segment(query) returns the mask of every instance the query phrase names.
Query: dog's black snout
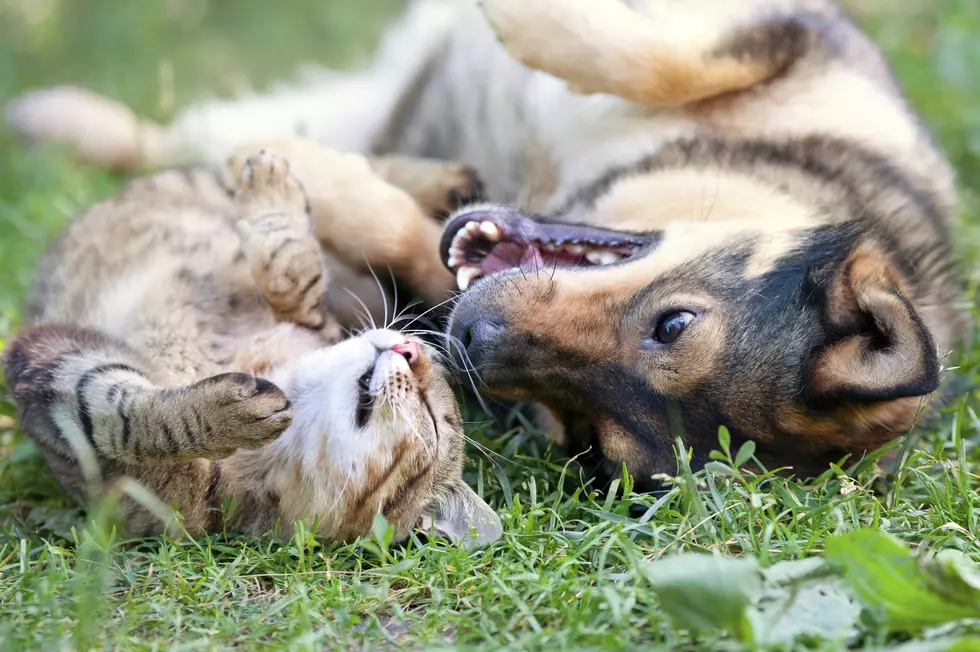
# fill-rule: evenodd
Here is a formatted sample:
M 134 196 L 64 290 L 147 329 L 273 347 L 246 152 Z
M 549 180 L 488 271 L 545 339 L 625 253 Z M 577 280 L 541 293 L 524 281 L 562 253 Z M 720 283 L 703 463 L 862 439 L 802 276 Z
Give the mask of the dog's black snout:
M 485 363 L 493 357 L 495 351 L 502 343 L 506 336 L 507 328 L 502 319 L 491 315 L 476 314 L 453 322 L 450 333 L 458 341 L 458 346 L 453 347 L 453 353 L 464 366 L 471 367 L 477 367 Z
M 479 283 L 475 287 L 463 293 L 453 310 L 448 327 L 450 356 L 457 371 L 469 373 L 476 372 L 488 385 L 500 374 L 506 375 L 520 359 L 515 360 L 514 354 L 520 352 L 520 347 L 515 348 L 514 337 L 518 334 L 508 321 L 508 317 L 501 303 L 506 296 L 492 291 L 496 286 Z
M 455 325 L 459 328 L 456 336 L 471 359 L 475 356 L 480 357 L 485 350 L 491 350 L 506 334 L 506 327 L 502 320 L 487 316 L 476 316 Z

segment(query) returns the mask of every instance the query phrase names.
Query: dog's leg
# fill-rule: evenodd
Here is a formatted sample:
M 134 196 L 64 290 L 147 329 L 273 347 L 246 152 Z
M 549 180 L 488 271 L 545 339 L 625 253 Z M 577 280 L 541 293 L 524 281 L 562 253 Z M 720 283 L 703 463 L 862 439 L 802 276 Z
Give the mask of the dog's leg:
M 386 275 L 388 269 L 405 281 L 431 305 L 442 302 L 454 287 L 452 275 L 442 264 L 438 252 L 442 232 L 440 224 L 426 213 L 410 193 L 386 181 L 373 169 L 371 159 L 358 154 L 337 152 L 305 139 L 252 144 L 238 150 L 229 160 L 229 172 L 237 178 L 247 159 L 261 149 L 267 149 L 289 160 L 290 169 L 306 190 L 316 236 L 324 246 L 343 263 L 355 269 L 372 269 L 380 275 Z M 398 172 L 399 176 L 410 176 L 403 166 L 411 159 L 402 159 Z M 422 196 L 431 195 L 417 184 L 412 190 Z M 444 175 L 440 173 L 431 178 L 441 181 Z M 426 162 L 426 170 L 439 171 Z
M 482 0 L 483 11 L 509 53 L 524 64 L 563 79 L 577 92 L 614 94 L 635 103 L 652 107 L 679 106 L 751 87 L 773 77 L 807 51 L 814 33 L 806 26 L 815 15 L 798 10 L 799 0 L 688 0 L 681 2 L 649 0 L 635 10 L 620 0 Z
M 394 155 L 384 155 L 368 159 L 375 172 L 387 182 L 407 192 L 418 204 L 428 216 L 442 218 L 466 204 L 478 201 L 483 197 L 483 184 L 473 169 L 461 163 L 450 162 Z
M 402 20 L 389 31 L 372 66 L 360 71 L 323 71 L 299 84 L 233 100 L 199 102 L 181 110 L 169 124 L 161 125 L 141 119 L 126 105 L 84 89 L 64 86 L 37 90 L 14 99 L 4 107 L 6 120 L 11 129 L 35 141 L 59 142 L 68 146 L 80 160 L 123 171 L 146 167 L 152 168 L 208 163 L 220 164 L 234 149 L 252 141 L 304 137 L 347 151 L 369 151 L 384 131 L 403 96 L 413 87 L 449 35 L 457 9 L 456 0 L 415 0 Z
M 366 151 L 387 114 L 377 106 L 387 104 L 384 98 L 372 95 L 372 90 L 384 91 L 366 75 L 363 80 L 347 75 L 319 84 L 233 100 L 196 103 L 180 112 L 171 123 L 164 125 L 141 119 L 128 106 L 85 89 L 73 87 L 58 87 L 39 90 L 17 98 L 6 107 L 6 120 L 13 130 L 34 141 L 60 143 L 68 146 L 80 160 L 119 171 L 219 163 L 237 147 L 251 141 L 307 137 L 323 140 L 345 150 Z

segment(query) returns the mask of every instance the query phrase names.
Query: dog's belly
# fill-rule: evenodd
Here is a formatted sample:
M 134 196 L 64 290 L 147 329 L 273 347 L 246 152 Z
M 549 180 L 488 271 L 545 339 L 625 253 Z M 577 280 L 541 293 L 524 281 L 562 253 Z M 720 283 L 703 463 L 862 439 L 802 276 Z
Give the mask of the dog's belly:
M 453 32 L 442 57 L 417 91 L 395 132 L 391 148 L 398 153 L 467 162 L 479 172 L 493 201 L 518 205 L 540 212 L 561 204 L 568 195 L 614 166 L 626 165 L 658 150 L 665 142 L 704 131 L 706 127 L 682 112 L 647 109 L 608 95 L 581 95 L 570 91 L 564 82 L 544 73 L 528 69 L 510 57 L 499 44 L 481 15 L 468 5 Z

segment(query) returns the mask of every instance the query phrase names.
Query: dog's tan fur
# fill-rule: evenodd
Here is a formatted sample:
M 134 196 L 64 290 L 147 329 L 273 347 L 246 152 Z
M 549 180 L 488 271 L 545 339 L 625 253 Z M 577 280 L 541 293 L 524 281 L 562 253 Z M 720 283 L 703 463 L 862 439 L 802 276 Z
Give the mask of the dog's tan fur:
M 313 145 L 280 143 L 276 154 L 252 145 L 231 159 L 230 169 L 168 171 L 133 182 L 118 196 L 94 206 L 69 226 L 40 264 L 28 316 L 31 324 L 14 338 L 6 354 L 7 374 L 25 431 L 36 440 L 60 482 L 76 497 L 95 487 L 85 464 L 87 455 L 108 483 L 133 476 L 168 504 L 178 507 L 190 532 L 230 530 L 260 535 L 275 528 L 287 536 L 297 520 L 316 519 L 320 537 L 347 540 L 369 533 L 375 513 L 382 511 L 401 538 L 425 521 L 447 535 L 473 542 L 466 531 L 475 524 L 478 544 L 499 536 L 499 518 L 462 482 L 463 430 L 457 403 L 443 370 L 421 350 L 404 361 L 406 337 L 390 330 L 369 330 L 339 343 L 339 328 L 325 307 L 329 276 L 322 256 L 334 228 L 343 229 L 347 219 L 371 227 L 357 207 L 344 216 L 344 202 L 414 225 L 429 218 L 406 191 L 383 182 L 363 157 L 337 155 Z M 452 189 L 442 185 L 455 168 L 439 169 L 430 163 L 401 159 L 387 163 L 388 172 L 411 176 L 423 198 L 466 190 L 465 174 Z M 134 503 L 126 503 L 125 526 L 135 535 L 159 532 L 166 525 Z M 373 240 L 382 256 L 398 233 L 377 233 Z
M 563 438 L 580 447 L 597 446 L 610 469 L 623 462 L 641 479 L 673 468 L 672 438 L 681 432 L 703 462 L 722 423 L 739 439 L 756 439 L 762 461 L 812 473 L 842 453 L 861 453 L 907 431 L 920 405 L 937 387 L 941 361 L 967 330 L 956 303 L 946 231 L 955 203 L 954 177 L 946 161 L 902 96 L 880 52 L 831 0 L 484 0 L 480 2 L 419 0 L 386 43 L 380 63 L 363 75 L 357 93 L 333 98 L 339 108 L 373 88 L 385 114 L 365 116 L 365 130 L 353 136 L 338 108 L 305 130 L 319 141 L 369 150 L 464 161 L 478 171 L 494 206 L 471 206 L 455 216 L 446 229 L 450 237 L 466 221 L 545 227 L 544 251 L 575 225 L 597 226 L 650 244 L 614 266 L 516 266 L 477 281 L 456 305 L 451 327 L 493 394 L 541 401 L 566 428 Z M 167 127 L 130 128 L 118 152 L 88 152 L 76 137 L 82 156 L 112 164 L 153 163 L 224 156 L 229 142 L 289 135 L 289 122 L 310 114 L 328 88 L 189 108 Z M 70 111 L 71 91 L 57 90 L 27 97 L 10 114 L 23 131 L 40 136 L 60 135 L 51 122 L 30 115 L 61 115 L 69 122 L 139 124 L 121 107 L 99 112 Z M 675 313 L 693 317 L 682 336 L 668 346 L 653 346 L 660 320 Z M 395 259 L 437 256 L 422 233 Z M 246 125 L 248 115 L 263 115 L 262 127 Z

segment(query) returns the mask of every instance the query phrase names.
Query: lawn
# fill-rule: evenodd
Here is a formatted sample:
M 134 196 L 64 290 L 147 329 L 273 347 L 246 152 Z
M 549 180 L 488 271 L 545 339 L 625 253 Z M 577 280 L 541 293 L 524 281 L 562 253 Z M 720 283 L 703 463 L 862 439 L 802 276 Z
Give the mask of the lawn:
M 677 481 L 664 496 L 634 495 L 623 485 L 605 494 L 594 491 L 571 464 L 519 421 L 496 425 L 470 410 L 471 434 L 484 448 L 472 448 L 466 477 L 500 511 L 506 530 L 503 540 L 472 555 L 440 542 L 389 547 L 382 523 L 373 537 L 345 546 L 321 544 L 300 533 L 288 542 L 227 535 L 195 540 L 125 540 L 106 527 L 97 512 L 88 518 L 66 502 L 34 448 L 16 429 L 10 397 L 0 380 L 0 646 L 4 649 L 215 649 L 277 646 L 283 649 L 745 649 L 755 642 L 776 641 L 779 649 L 951 649 L 951 643 L 980 633 L 978 578 L 967 570 L 943 573 L 906 555 L 942 551 L 980 562 L 980 422 L 978 410 L 979 344 L 957 357 L 956 396 L 940 415 L 873 458 L 850 461 L 807 483 L 736 470 L 736 450 L 706 472 L 692 474 L 681 463 Z M 368 55 L 397 0 L 234 0 L 0 0 L 0 102 L 27 88 L 69 80 L 107 93 L 160 120 L 200 92 L 234 93 L 249 79 L 258 88 L 306 61 L 343 66 Z M 964 300 L 974 306 L 980 258 L 980 4 L 973 0 L 902 2 L 858 0 L 868 28 L 890 57 L 902 84 L 959 169 L 963 200 L 954 238 L 967 284 Z M 18 310 L 38 253 L 73 213 L 116 189 L 119 179 L 75 163 L 56 149 L 28 149 L 0 129 L 0 348 L 19 324 Z M 826 555 L 833 564 L 818 568 L 782 563 Z M 788 615 L 773 614 L 799 594 L 806 596 Z M 755 564 L 769 568 L 761 589 Z M 721 559 L 675 555 L 718 552 Z M 863 529 L 883 530 L 890 538 L 878 539 Z M 954 649 L 976 650 L 976 638 Z

